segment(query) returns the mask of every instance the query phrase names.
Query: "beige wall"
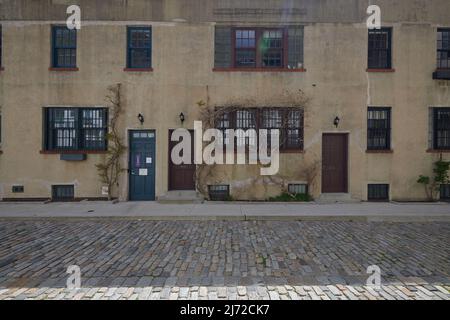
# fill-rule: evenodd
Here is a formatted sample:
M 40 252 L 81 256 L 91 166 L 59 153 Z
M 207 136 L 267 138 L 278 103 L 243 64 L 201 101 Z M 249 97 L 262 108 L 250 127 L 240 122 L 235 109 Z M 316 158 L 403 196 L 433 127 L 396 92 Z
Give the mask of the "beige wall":
M 385 25 L 393 27 L 393 73 L 367 73 L 367 30 L 364 23 L 364 1 L 338 1 L 350 10 L 342 11 L 328 1 L 299 1 L 299 8 L 306 8 L 306 15 L 293 17 L 284 22 L 305 24 L 305 72 L 213 72 L 214 21 L 225 21 L 226 17 L 213 15 L 215 8 L 238 6 L 238 2 L 195 2 L 206 9 L 197 15 L 178 1 L 149 1 L 149 5 L 137 0 L 135 8 L 126 1 L 113 1 L 118 7 L 110 6 L 110 16 L 98 13 L 102 21 L 89 21 L 78 34 L 78 72 L 50 72 L 50 24 L 64 17 L 65 0 L 49 1 L 63 4 L 48 10 L 30 10 L 35 1 L 0 1 L 0 16 L 3 27 L 3 63 L 5 70 L 0 72 L 0 105 L 2 109 L 2 151 L 0 158 L 0 198 L 49 197 L 52 184 L 76 184 L 76 197 L 101 197 L 101 186 L 94 167 L 103 155 L 89 154 L 86 162 L 59 161 L 59 155 L 40 155 L 42 143 L 42 107 L 54 105 L 83 106 L 104 106 L 108 85 L 123 83 L 125 113 L 122 120 L 122 132 L 125 138 L 128 129 L 156 129 L 157 140 L 156 195 L 163 195 L 168 189 L 168 129 L 180 127 L 178 116 L 183 111 L 187 116 L 185 127 L 192 128 L 198 109 L 196 102 L 206 99 L 207 85 L 212 105 L 253 98 L 262 106 L 269 104 L 272 98 L 284 90 L 292 92 L 301 89 L 312 99 L 306 108 L 305 152 L 300 154 L 282 154 L 281 173 L 303 182 L 302 169 L 316 158 L 320 159 L 322 132 L 349 132 L 349 190 L 353 198 L 366 200 L 367 183 L 390 183 L 392 199 L 415 200 L 424 198 L 422 187 L 415 182 L 419 174 L 431 174 L 432 164 L 440 155 L 428 153 L 428 109 L 432 106 L 450 106 L 450 82 L 431 80 L 436 64 L 436 30 L 438 26 L 450 26 L 450 3 L 446 1 L 415 1 L 411 8 L 408 1 L 378 1 L 386 11 Z M 153 26 L 153 72 L 124 72 L 126 51 L 126 24 L 145 23 Z M 392 107 L 392 154 L 366 154 L 367 105 Z M 216 176 L 230 184 L 235 197 L 261 200 L 280 191 L 275 187 L 263 188 L 253 180 L 257 168 L 228 167 L 219 169 Z M 256 17 L 232 16 L 236 24 L 264 20 L 263 25 L 275 23 L 278 18 L 272 16 Z M 121 181 L 121 199 L 127 198 L 127 174 Z M 25 185 L 25 194 L 11 194 L 13 184 Z M 94 18 L 97 6 L 88 6 L 85 15 Z M 314 197 L 320 195 L 320 174 L 313 190 Z M 337 115 L 342 119 L 338 130 L 333 125 L 333 120 Z M 136 117 L 141 112 L 146 122 L 142 127 Z M 189 19 L 184 23 L 169 21 L 179 17 Z M 254 7 L 255 1 L 248 1 L 243 7 Z M 149 15 L 143 16 L 142 11 L 149 10 Z M 273 1 L 261 1 L 269 6 Z M 450 159 L 450 154 L 444 154 L 444 159 Z

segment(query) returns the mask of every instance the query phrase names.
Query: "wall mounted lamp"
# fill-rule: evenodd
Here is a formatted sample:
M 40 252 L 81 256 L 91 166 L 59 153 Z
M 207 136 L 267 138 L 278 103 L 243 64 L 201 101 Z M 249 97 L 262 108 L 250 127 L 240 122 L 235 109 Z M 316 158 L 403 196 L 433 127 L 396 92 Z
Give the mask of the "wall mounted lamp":
M 185 122 L 185 116 L 183 112 L 179 115 L 179 118 L 182 124 L 183 123 Z
M 340 122 L 340 118 L 338 117 L 337 116 L 334 120 L 334 124 L 337 129 L 338 127 Z
M 139 112 L 138 119 L 140 122 L 142 126 L 144 122 L 144 120 L 145 120 L 143 115 L 140 113 Z

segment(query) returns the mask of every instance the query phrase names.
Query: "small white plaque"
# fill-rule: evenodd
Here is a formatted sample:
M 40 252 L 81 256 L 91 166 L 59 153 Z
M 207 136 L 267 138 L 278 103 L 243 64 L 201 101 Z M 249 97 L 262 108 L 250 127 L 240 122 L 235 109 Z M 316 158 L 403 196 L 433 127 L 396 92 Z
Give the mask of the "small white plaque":
M 102 189 L 102 195 L 108 195 L 108 188 L 109 190 L 108 186 L 103 186 Z
M 139 176 L 148 176 L 148 169 L 139 169 Z
M 147 157 L 146 159 L 146 163 L 148 164 L 152 164 L 152 158 L 151 157 Z

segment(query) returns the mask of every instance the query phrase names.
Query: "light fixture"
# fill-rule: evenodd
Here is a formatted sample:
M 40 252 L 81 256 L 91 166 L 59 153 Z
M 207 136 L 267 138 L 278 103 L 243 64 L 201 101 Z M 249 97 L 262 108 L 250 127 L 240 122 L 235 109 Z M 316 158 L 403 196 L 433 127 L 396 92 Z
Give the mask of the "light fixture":
M 185 118 L 185 116 L 183 112 L 179 115 L 179 118 L 182 124 L 183 122 L 184 124 Z
M 139 112 L 138 119 L 140 121 L 141 125 L 144 123 L 144 116 L 140 113 Z
M 340 122 L 340 118 L 338 117 L 337 116 L 334 120 L 334 124 L 337 129 L 338 127 Z

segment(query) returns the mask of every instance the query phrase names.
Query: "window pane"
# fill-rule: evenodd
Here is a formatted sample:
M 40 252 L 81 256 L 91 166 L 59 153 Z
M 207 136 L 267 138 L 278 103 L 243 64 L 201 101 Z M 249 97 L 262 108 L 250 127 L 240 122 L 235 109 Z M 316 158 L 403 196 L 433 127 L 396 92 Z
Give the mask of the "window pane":
M 256 65 L 256 53 L 255 51 L 243 50 L 238 50 L 236 53 L 236 66 L 241 67 L 255 67 Z
M 128 63 L 127 61 L 128 68 L 150 68 L 151 66 L 151 28 L 135 27 L 130 27 L 128 33 Z
M 368 47 L 368 67 L 378 69 L 386 69 L 391 68 L 391 30 L 386 28 L 379 30 L 369 30 Z
M 390 109 L 382 108 L 368 108 L 368 149 L 390 149 Z

